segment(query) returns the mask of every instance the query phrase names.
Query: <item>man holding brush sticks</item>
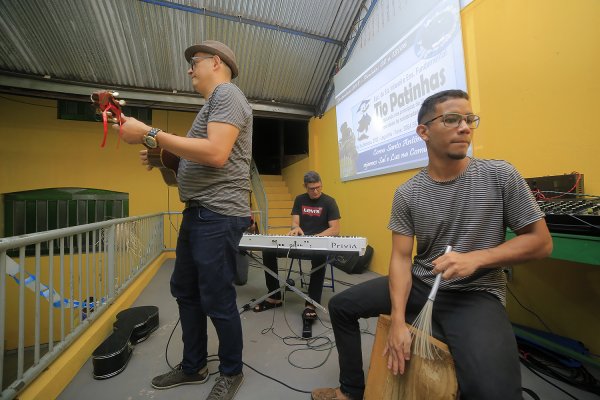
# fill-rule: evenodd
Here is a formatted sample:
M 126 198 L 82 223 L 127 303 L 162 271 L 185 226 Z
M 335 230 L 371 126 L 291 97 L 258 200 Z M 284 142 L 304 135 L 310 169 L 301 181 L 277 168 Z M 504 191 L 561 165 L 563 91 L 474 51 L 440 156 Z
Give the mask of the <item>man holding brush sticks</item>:
M 365 386 L 358 319 L 390 314 L 392 320 L 385 353 L 388 368 L 395 374 L 403 374 L 411 355 L 411 335 L 405 323 L 412 323 L 426 303 L 436 276 L 441 273 L 442 279 L 432 309 L 433 334 L 448 345 L 454 360 L 461 399 L 521 399 L 521 379 L 516 341 L 505 309 L 506 280 L 501 268 L 548 256 L 552 249 L 552 240 L 541 212 L 527 184 L 512 165 L 504 161 L 476 159 L 466 155 L 480 119 L 472 110 L 467 93 L 460 90 L 447 90 L 425 98 L 418 115 L 417 133 L 426 144 L 429 160 L 428 165 L 395 191 L 388 228 L 392 231 L 392 247 L 388 276 L 374 279 L 352 287 L 333 297 L 328 304 L 339 356 L 340 387 L 313 390 L 313 400 L 329 400 L 362 399 Z M 506 227 L 517 233 L 515 238 L 505 241 Z M 415 238 L 417 247 L 415 258 L 411 260 Z M 445 246 L 452 246 L 452 250 L 444 255 Z

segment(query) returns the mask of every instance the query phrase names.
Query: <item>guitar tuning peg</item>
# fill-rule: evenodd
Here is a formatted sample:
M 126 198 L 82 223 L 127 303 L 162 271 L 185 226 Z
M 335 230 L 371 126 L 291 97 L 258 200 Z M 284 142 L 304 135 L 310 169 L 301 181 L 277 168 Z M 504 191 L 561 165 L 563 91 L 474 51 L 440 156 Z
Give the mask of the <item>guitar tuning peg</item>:
M 125 106 L 126 102 L 125 100 L 120 100 L 118 101 L 120 105 L 121 106 Z
M 108 111 L 106 113 L 108 117 L 113 117 L 113 116 L 112 112 Z
M 119 96 L 119 92 L 114 91 L 112 92 L 111 93 L 113 97 L 117 97 Z
M 118 123 L 118 122 L 117 118 L 109 118 L 109 122 L 114 123 Z

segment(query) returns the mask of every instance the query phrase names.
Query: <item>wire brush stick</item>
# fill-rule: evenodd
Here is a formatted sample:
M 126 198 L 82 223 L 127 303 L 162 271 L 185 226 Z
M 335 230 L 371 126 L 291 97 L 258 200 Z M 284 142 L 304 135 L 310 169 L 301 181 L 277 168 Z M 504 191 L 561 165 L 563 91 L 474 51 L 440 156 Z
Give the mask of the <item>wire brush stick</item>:
M 432 317 L 433 305 L 442 277 L 442 273 L 439 273 L 436 278 L 427 300 L 424 306 L 413 323 L 414 330 L 412 331 L 413 341 L 413 354 L 425 359 L 432 360 L 439 355 L 436 348 L 429 339 L 432 334 Z M 444 254 L 448 253 L 452 250 L 452 246 L 446 246 Z

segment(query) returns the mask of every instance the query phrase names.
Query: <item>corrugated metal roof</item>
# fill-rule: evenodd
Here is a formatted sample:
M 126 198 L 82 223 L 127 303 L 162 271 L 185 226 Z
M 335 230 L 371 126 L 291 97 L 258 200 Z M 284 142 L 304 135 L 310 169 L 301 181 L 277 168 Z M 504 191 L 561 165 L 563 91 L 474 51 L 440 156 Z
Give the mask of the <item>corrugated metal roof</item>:
M 34 79 L 45 76 L 47 81 L 65 82 L 103 87 L 158 91 L 167 95 L 175 93 L 193 93 L 183 52 L 190 45 L 208 39 L 221 40 L 235 51 L 241 73 L 235 81 L 251 101 L 259 103 L 286 104 L 315 110 L 323 94 L 331 73 L 358 16 L 363 0 L 170 0 L 0 0 L 0 75 L 10 75 Z

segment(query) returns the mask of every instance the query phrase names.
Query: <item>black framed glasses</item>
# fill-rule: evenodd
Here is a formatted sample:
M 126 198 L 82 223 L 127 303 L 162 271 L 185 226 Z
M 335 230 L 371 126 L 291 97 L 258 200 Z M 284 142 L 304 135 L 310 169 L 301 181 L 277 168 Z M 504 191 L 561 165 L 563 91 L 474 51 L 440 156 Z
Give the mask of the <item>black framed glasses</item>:
M 320 191 L 322 189 L 322 185 L 318 185 L 320 186 L 316 186 L 312 187 L 306 186 L 307 191 Z
M 445 127 L 454 128 L 459 127 L 462 121 L 464 120 L 470 129 L 474 129 L 478 127 L 480 120 L 480 116 L 473 114 L 468 114 L 464 115 L 459 113 L 455 113 L 449 112 L 435 117 L 423 123 L 423 125 L 426 125 L 437 119 L 441 118 L 441 119 Z
M 197 62 L 206 59 L 213 58 L 212 54 L 211 56 L 205 56 L 191 57 L 189 61 L 189 68 L 193 70 Z

